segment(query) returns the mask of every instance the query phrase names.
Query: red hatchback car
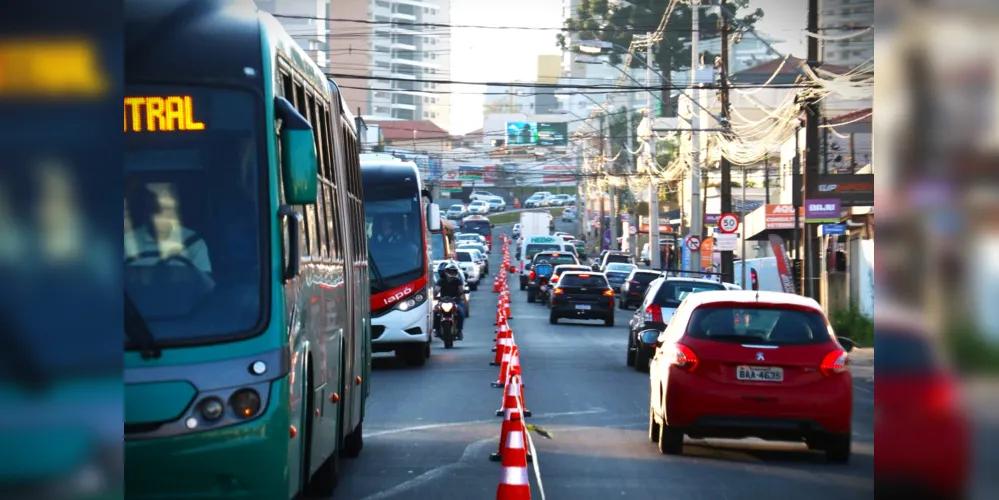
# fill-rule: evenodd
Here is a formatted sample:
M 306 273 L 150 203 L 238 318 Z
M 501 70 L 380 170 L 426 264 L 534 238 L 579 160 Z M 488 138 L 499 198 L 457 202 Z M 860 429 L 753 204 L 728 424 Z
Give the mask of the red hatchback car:
M 697 293 L 684 298 L 664 332 L 649 330 L 641 334 L 642 342 L 655 345 L 655 355 L 650 366 L 650 401 L 649 436 L 664 454 L 682 454 L 684 437 L 736 439 L 750 437 L 780 441 L 804 441 L 810 449 L 823 450 L 830 462 L 847 463 L 850 457 L 853 392 L 848 353 L 854 344 L 847 339 L 837 339 L 818 303 L 811 299 L 785 293 L 724 290 Z

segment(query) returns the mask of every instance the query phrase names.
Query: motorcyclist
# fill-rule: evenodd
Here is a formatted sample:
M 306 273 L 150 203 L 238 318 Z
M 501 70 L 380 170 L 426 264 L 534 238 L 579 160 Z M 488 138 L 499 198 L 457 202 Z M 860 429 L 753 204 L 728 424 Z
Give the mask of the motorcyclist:
M 452 297 L 455 301 L 458 312 L 456 319 L 457 337 L 461 341 L 463 338 L 463 323 L 465 315 L 465 310 L 462 299 L 464 292 L 464 284 L 459 275 L 460 271 L 454 263 L 442 263 L 438 271 L 439 275 L 439 279 L 435 287 L 435 295 L 439 297 Z M 435 328 L 439 328 L 439 317 L 435 316 Z

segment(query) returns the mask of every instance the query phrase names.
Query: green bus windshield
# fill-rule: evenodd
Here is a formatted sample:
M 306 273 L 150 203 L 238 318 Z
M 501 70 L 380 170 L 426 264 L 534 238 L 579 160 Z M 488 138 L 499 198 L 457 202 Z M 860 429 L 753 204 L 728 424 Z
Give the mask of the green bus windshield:
M 127 86 L 125 96 L 124 287 L 160 345 L 176 342 L 208 342 L 223 337 L 252 335 L 263 322 L 264 278 L 268 268 L 262 257 L 265 244 L 261 228 L 266 197 L 263 156 L 264 142 L 259 118 L 263 103 L 250 92 L 226 88 L 158 86 Z

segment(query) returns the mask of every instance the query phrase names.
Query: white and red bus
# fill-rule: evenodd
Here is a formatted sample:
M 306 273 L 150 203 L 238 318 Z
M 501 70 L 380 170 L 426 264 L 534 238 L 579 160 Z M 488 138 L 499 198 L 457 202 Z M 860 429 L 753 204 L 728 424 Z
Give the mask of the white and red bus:
M 492 231 L 493 225 L 487 217 L 479 215 L 474 215 L 465 218 L 461 221 L 460 230 L 461 233 L 472 233 L 481 235 L 486 239 L 487 245 L 490 250 L 493 248 L 492 237 Z
M 361 169 L 364 197 L 364 214 L 368 241 L 371 309 L 372 352 L 393 352 L 413 365 L 423 365 L 429 357 L 432 337 L 432 317 L 431 306 L 434 281 L 432 276 L 431 231 L 441 231 L 441 221 L 439 209 L 423 186 L 420 173 L 415 163 L 402 161 L 389 155 L 379 154 L 361 155 Z

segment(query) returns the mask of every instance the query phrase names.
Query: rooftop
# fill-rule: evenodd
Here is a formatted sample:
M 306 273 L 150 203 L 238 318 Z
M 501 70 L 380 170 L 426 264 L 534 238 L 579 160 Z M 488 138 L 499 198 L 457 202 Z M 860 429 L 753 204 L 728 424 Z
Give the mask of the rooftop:
M 450 137 L 448 132 L 429 120 L 421 121 L 393 120 L 368 120 L 367 123 L 369 127 L 377 125 L 381 130 L 386 142 L 409 140 L 445 139 Z

